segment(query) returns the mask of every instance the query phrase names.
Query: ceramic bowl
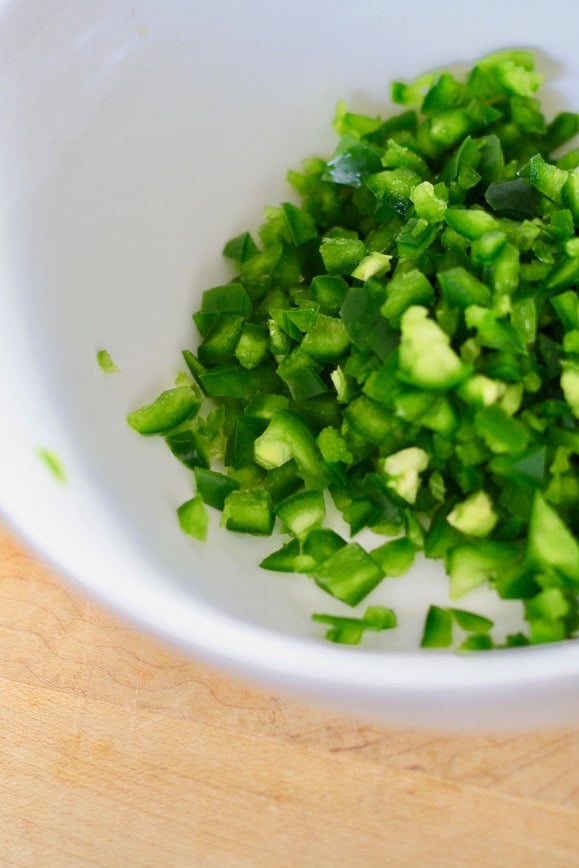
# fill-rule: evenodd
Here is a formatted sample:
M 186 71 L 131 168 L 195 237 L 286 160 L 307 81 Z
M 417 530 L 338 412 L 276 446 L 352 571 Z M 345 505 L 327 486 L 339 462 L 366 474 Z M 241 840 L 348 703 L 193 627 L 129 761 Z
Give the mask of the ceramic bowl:
M 291 3 L 157 0 L 5 0 L 0 5 L 0 401 L 2 410 L 0 507 L 5 520 L 66 578 L 121 614 L 211 664 L 273 690 L 384 722 L 459 728 L 533 726 L 579 718 L 579 645 L 572 643 L 469 656 L 416 650 L 427 604 L 447 601 L 447 580 L 437 564 L 419 563 L 407 579 L 385 582 L 370 600 L 395 606 L 402 627 L 359 648 L 336 647 L 324 641 L 310 613 L 337 609 L 308 578 L 262 572 L 257 565 L 273 542 L 226 533 L 214 519 L 206 544 L 192 542 L 178 528 L 174 509 L 192 494 L 191 475 L 171 458 L 163 443 L 139 438 L 126 424 L 126 413 L 171 385 L 182 365 L 180 349 L 196 345 L 191 316 L 204 289 L 232 276 L 220 254 L 224 240 L 259 225 L 264 206 L 291 198 L 284 174 L 308 155 L 329 153 L 335 140 L 331 125 L 336 101 L 344 98 L 353 110 L 389 112 L 389 82 L 448 65 L 464 67 L 493 49 L 520 45 L 536 51 L 549 112 L 578 105 L 577 12 L 574 2 L 480 3 L 295 0 Z M 520 617 L 519 604 L 503 604 L 483 592 L 468 599 L 469 607 L 515 623 Z M 57 454 L 66 470 L 67 484 L 58 484 L 39 459 L 38 448 Z M 96 364 L 96 351 L 107 348 L 122 372 L 107 377 Z

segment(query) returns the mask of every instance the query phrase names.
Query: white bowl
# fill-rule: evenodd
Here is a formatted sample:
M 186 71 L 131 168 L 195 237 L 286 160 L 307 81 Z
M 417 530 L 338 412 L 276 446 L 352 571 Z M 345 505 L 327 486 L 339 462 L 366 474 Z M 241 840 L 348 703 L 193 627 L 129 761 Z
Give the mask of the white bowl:
M 405 627 L 358 650 L 325 644 L 309 613 L 336 609 L 308 578 L 260 572 L 256 563 L 276 544 L 226 533 L 214 521 L 207 544 L 193 544 L 177 527 L 174 508 L 191 495 L 191 476 L 173 460 L 162 443 L 141 439 L 125 424 L 126 412 L 170 385 L 181 365 L 180 350 L 196 341 L 190 317 L 203 290 L 230 274 L 219 255 L 224 240 L 259 223 L 263 207 L 290 198 L 284 174 L 308 155 L 329 152 L 334 142 L 331 121 L 336 100 L 344 97 L 355 110 L 387 109 L 389 81 L 451 64 L 467 64 L 495 48 L 518 45 L 536 49 L 551 108 L 577 107 L 577 8 L 573 0 L 519 4 L 487 0 L 483 3 L 295 0 L 291 3 L 175 0 L 103 0 L 93 3 L 59 0 L 7 0 L 0 4 L 0 398 L 2 417 L 0 507 L 5 518 L 67 577 L 121 613 L 211 663 L 273 689 L 388 722 L 459 727 L 501 727 L 577 721 L 579 714 L 579 644 L 572 643 L 468 656 L 415 650 L 427 604 L 446 600 L 446 580 L 437 565 L 418 565 L 409 580 L 385 582 L 375 598 L 395 605 Z M 37 446 L 55 451 L 65 464 L 69 484 L 58 485 L 37 458 Z M 107 378 L 97 367 L 94 354 L 105 346 L 123 371 Z M 484 593 L 464 606 L 492 612 L 503 605 Z

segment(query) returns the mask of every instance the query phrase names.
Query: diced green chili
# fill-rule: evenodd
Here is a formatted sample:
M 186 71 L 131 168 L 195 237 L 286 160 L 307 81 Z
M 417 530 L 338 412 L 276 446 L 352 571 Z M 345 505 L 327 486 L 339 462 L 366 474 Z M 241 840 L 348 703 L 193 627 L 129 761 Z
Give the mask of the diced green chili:
M 321 526 L 326 514 L 323 491 L 319 490 L 309 490 L 292 495 L 276 505 L 275 512 L 290 533 L 299 539 L 307 535 L 312 528 Z
M 313 576 L 317 584 L 333 596 L 352 606 L 356 605 L 369 594 L 384 577 L 384 572 L 374 559 L 357 543 L 349 543 L 339 549 L 313 571 Z
M 312 615 L 312 620 L 318 623 L 329 625 L 325 638 L 337 644 L 359 645 L 365 630 L 378 631 L 391 629 L 397 626 L 397 619 L 393 610 L 380 606 L 367 607 L 365 614 L 360 618 L 349 618 L 341 616 L 327 615 L 317 613 Z
M 197 491 L 204 503 L 219 510 L 223 510 L 226 499 L 231 492 L 239 488 L 239 483 L 230 477 L 221 473 L 200 467 L 195 467 L 194 472 L 196 483 Z
M 109 352 L 105 349 L 104 349 L 97 352 L 97 361 L 102 371 L 107 374 L 118 373 L 120 369 L 113 360 Z
M 415 560 L 416 550 L 416 545 L 406 537 L 388 541 L 370 552 L 371 556 L 376 560 L 384 572 L 384 576 L 395 577 L 403 575 L 409 570 Z
M 152 403 L 131 412 L 127 418 L 128 424 L 143 436 L 151 436 L 165 433 L 176 427 L 197 413 L 201 405 L 201 401 L 198 391 L 190 387 L 179 387 L 174 389 L 162 392 Z
M 274 515 L 271 500 L 267 492 L 258 489 L 254 491 L 234 490 L 227 495 L 224 501 L 222 517 L 222 524 L 229 530 L 257 535 L 270 535 L 273 529 L 274 521 Z
M 452 633 L 452 613 L 448 610 L 437 606 L 431 605 L 428 611 L 423 630 L 422 640 L 420 644 L 422 648 L 446 648 L 450 646 L 453 640 Z
M 209 522 L 209 518 L 202 499 L 200 495 L 197 496 L 185 502 L 177 509 L 177 513 L 179 524 L 183 532 L 199 540 L 204 541 L 207 537 Z
M 492 620 L 467 610 L 431 605 L 424 627 L 422 647 L 451 647 L 455 632 L 459 652 L 486 650 L 574 638 L 579 631 L 579 168 L 579 148 L 555 158 L 551 154 L 578 134 L 579 114 L 567 111 L 548 119 L 536 94 L 541 80 L 528 49 L 507 49 L 483 57 L 464 77 L 443 71 L 392 84 L 392 100 L 409 108 L 387 119 L 337 106 L 333 125 L 340 138 L 332 154 L 308 159 L 287 177 L 300 200 L 266 208 L 258 234 L 240 233 L 222 248 L 236 271 L 231 282 L 205 290 L 193 318 L 200 337 L 196 351 L 182 352 L 191 375 L 179 374 L 174 388 L 128 416 L 129 424 L 143 435 L 162 435 L 172 453 L 195 474 L 196 494 L 177 510 L 182 530 L 200 539 L 207 535 L 207 504 L 223 512 L 222 525 L 236 532 L 270 535 L 277 518 L 281 533 L 292 537 L 261 562 L 264 569 L 311 575 L 319 587 L 351 607 L 359 604 L 383 579 L 408 573 L 417 555 L 444 562 L 452 600 L 484 584 L 501 598 L 523 602 L 527 628 L 498 644 L 491 636 Z M 332 642 L 357 645 L 366 631 L 395 627 L 395 613 L 378 605 L 360 616 L 314 615 Z M 350 531 L 346 539 L 327 526 L 326 491 Z M 114 370 L 103 350 L 98 357 L 103 370 Z M 383 536 L 372 543 L 361 532 Z

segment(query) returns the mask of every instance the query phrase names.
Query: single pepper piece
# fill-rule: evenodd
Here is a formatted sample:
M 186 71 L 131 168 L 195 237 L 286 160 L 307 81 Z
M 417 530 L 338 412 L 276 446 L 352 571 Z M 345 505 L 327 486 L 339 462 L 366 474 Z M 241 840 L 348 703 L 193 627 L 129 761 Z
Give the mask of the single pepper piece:
M 349 543 L 339 549 L 313 571 L 313 576 L 317 584 L 333 596 L 352 606 L 356 605 L 369 594 L 384 577 L 384 571 L 372 557 L 357 543 Z
M 202 499 L 200 495 L 197 496 L 185 502 L 177 509 L 177 513 L 179 524 L 184 533 L 192 537 L 201 541 L 206 540 L 208 531 L 209 522 L 209 518 Z
M 268 470 L 279 467 L 291 460 L 295 460 L 299 473 L 308 481 L 326 484 L 327 472 L 314 436 L 308 425 L 297 415 L 289 411 L 279 411 L 273 415 L 264 433 L 257 438 L 254 445 L 254 456 L 256 463 Z
M 459 384 L 468 374 L 468 368 L 450 346 L 450 338 L 428 315 L 428 310 L 422 306 L 414 305 L 406 310 L 401 319 L 401 339 L 399 351 L 399 365 L 400 373 L 408 383 L 427 389 L 449 389 Z
M 201 399 L 197 389 L 184 386 L 162 392 L 153 402 L 130 413 L 127 419 L 130 426 L 143 436 L 151 436 L 166 433 L 192 417 L 199 411 L 201 404 Z
M 222 516 L 222 523 L 228 530 L 256 535 L 263 535 L 268 536 L 272 534 L 275 519 L 270 496 L 266 491 L 258 489 L 254 491 L 240 490 L 233 490 L 225 497 Z

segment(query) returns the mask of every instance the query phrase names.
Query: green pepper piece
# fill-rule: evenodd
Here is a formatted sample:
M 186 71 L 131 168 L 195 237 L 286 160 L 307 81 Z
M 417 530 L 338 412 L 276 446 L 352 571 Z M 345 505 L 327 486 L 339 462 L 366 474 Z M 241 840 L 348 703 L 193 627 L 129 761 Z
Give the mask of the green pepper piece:
M 187 366 L 195 381 L 204 394 L 204 390 L 200 378 L 202 374 L 206 371 L 205 367 L 192 352 L 186 349 L 182 351 L 182 354 Z
M 239 483 L 231 478 L 221 473 L 200 467 L 195 467 L 194 472 L 196 483 L 197 491 L 204 503 L 219 510 L 223 510 L 225 501 L 229 494 L 239 488 Z
M 41 461 L 45 468 L 51 475 L 53 479 L 60 484 L 65 484 L 68 480 L 67 472 L 61 458 L 52 450 L 40 446 L 35 449 L 35 456 Z
M 291 460 L 280 466 L 268 471 L 263 482 L 264 487 L 269 493 L 274 505 L 278 503 L 303 487 L 303 481 L 298 474 L 298 469 L 295 461 Z
M 444 184 L 437 184 L 436 188 L 428 181 L 424 181 L 411 189 L 410 198 L 414 205 L 416 213 L 418 217 L 426 220 L 430 223 L 437 223 L 443 220 L 447 209 L 447 205 L 448 191 Z M 444 191 L 444 196 L 438 195 Z
M 210 451 L 204 437 L 195 423 L 186 423 L 173 430 L 165 437 L 165 441 L 173 455 L 187 467 L 192 470 L 197 466 L 209 468 L 210 464 Z
M 420 647 L 425 648 L 448 648 L 452 643 L 452 615 L 449 610 L 437 606 L 431 605 L 428 611 L 425 622 Z
M 243 320 L 240 316 L 222 315 L 215 317 L 198 349 L 198 356 L 201 363 L 206 366 L 226 363 L 232 359 L 242 332 Z
M 291 402 L 290 408 L 298 415 L 314 430 L 316 434 L 324 427 L 332 426 L 337 428 L 341 425 L 342 419 L 341 411 L 336 396 L 328 392 L 303 400 Z
M 550 587 L 545 589 L 528 600 L 525 601 L 525 609 L 526 617 L 530 620 L 540 618 L 551 620 L 565 619 L 571 611 L 571 605 L 564 591 L 560 588 L 554 587 Z
M 545 161 L 541 154 L 535 154 L 520 170 L 518 174 L 523 178 L 527 179 L 529 184 L 540 193 L 555 203 L 560 204 L 562 200 L 562 190 L 569 177 L 569 173 Z
M 362 395 L 351 402 L 344 412 L 344 417 L 353 430 L 376 445 L 381 445 L 391 433 L 396 423 L 389 411 L 379 404 L 366 396 Z
M 430 223 L 426 220 L 422 218 L 410 218 L 402 228 L 397 236 L 396 240 L 399 257 L 409 259 L 415 261 L 419 259 L 436 239 L 439 231 L 438 226 Z
M 262 435 L 256 439 L 254 446 L 254 459 L 257 464 L 268 470 L 281 466 L 294 458 L 300 474 L 305 480 L 324 483 L 327 478 L 327 472 L 322 457 L 311 430 L 303 420 L 289 411 L 280 411 L 272 416 L 268 426 Z
M 479 139 L 479 150 L 480 158 L 477 166 L 477 170 L 480 175 L 481 179 L 487 183 L 493 183 L 499 181 L 504 178 L 504 157 L 501 140 L 493 133 Z
M 452 547 L 447 551 L 445 559 L 447 569 L 450 579 L 450 595 L 452 599 L 458 599 L 485 582 L 495 579 L 512 564 L 517 560 L 520 554 L 518 547 L 509 543 L 500 541 L 478 540 L 474 543 L 466 542 Z
M 302 401 L 328 391 L 328 387 L 321 378 L 311 357 L 300 348 L 294 350 L 279 363 L 277 373 L 287 386 L 293 398 L 297 401 Z
M 572 213 L 575 224 L 579 225 L 579 174 L 576 169 L 568 178 L 561 190 L 561 198 L 562 204 L 566 206 Z
M 408 212 L 412 204 L 411 197 L 412 190 L 422 181 L 421 176 L 411 169 L 402 167 L 394 169 L 388 169 L 369 176 L 365 180 L 366 185 L 373 195 L 382 203 L 390 209 L 404 215 Z
M 506 455 L 495 456 L 488 464 L 489 469 L 494 473 L 515 480 L 521 480 L 537 485 L 542 485 L 545 477 L 545 447 L 538 447 L 515 457 Z
M 380 303 L 370 292 L 366 286 L 351 286 L 340 311 L 341 318 L 353 344 L 361 351 L 371 350 L 382 360 L 386 359 L 398 343 L 398 335 L 389 325 L 380 312 Z
M 494 625 L 493 621 L 481 615 L 453 607 L 450 611 L 453 618 L 460 628 L 467 632 L 480 633 L 488 632 Z
M 414 504 L 416 500 L 421 480 L 421 473 L 427 469 L 429 461 L 429 455 L 420 447 L 412 446 L 387 455 L 383 460 L 382 469 L 387 481 L 386 486 L 407 503 Z
M 455 182 L 460 190 L 467 190 L 476 185 L 481 179 L 479 170 L 486 141 L 488 141 L 487 148 L 489 153 L 487 159 L 491 162 L 491 149 L 493 161 L 493 171 L 496 171 L 496 163 L 502 156 L 499 140 L 494 137 L 498 145 L 492 150 L 493 136 L 487 136 L 487 140 L 473 140 L 471 136 L 467 136 L 450 157 L 442 169 L 439 176 L 441 180 L 452 186 L 452 182 Z
M 479 305 L 470 305 L 465 310 L 465 322 L 468 327 L 476 329 L 478 343 L 482 346 L 507 352 L 511 351 L 526 352 L 526 346 L 519 334 L 510 323 L 497 317 L 493 311 Z
M 530 560 L 541 568 L 551 568 L 557 570 L 574 586 L 579 585 L 579 544 L 569 529 L 553 508 L 549 506 L 542 496 L 537 492 L 534 501 L 529 525 L 528 544 L 528 556 Z
M 440 150 L 451 147 L 457 143 L 476 128 L 478 124 L 468 112 L 462 109 L 455 109 L 453 110 L 441 111 L 431 118 L 429 122 L 429 133 L 432 141 L 438 145 Z
M 229 240 L 225 245 L 222 252 L 223 255 L 237 262 L 245 262 L 259 251 L 250 233 L 245 231 L 239 235 Z
M 376 548 L 371 550 L 370 554 L 377 562 L 387 577 L 397 577 L 403 575 L 408 572 L 414 562 L 417 549 L 415 544 L 406 537 L 401 538 L 389 541 Z
M 524 178 L 516 178 L 505 181 L 496 181 L 489 185 L 485 193 L 485 200 L 494 211 L 516 219 L 531 219 L 537 215 L 539 196 Z
M 263 393 L 257 395 L 249 401 L 244 411 L 246 416 L 267 420 L 271 419 L 274 414 L 279 411 L 288 409 L 289 403 L 289 399 L 284 395 L 274 393 L 268 394 Z
M 192 417 L 197 413 L 201 405 L 200 393 L 194 388 L 184 386 L 163 392 L 150 404 L 133 411 L 128 415 L 127 420 L 130 426 L 143 436 L 152 436 L 166 433 Z
M 559 290 L 577 283 L 579 279 L 579 257 L 565 257 L 557 263 L 547 276 L 544 282 L 544 286 L 547 291 Z
M 494 217 L 483 210 L 473 209 L 465 209 L 453 207 L 446 210 L 443 221 L 455 231 L 469 240 L 473 241 L 479 238 L 486 233 L 498 229 L 499 225 Z
M 253 369 L 257 367 L 266 360 L 269 349 L 268 333 L 262 325 L 258 325 L 251 323 L 243 323 L 237 344 L 234 351 L 235 357 L 242 366 L 247 369 Z
M 185 502 L 178 508 L 177 513 L 179 524 L 183 532 L 201 541 L 206 541 L 209 522 L 209 518 L 201 496 L 197 496 Z
M 278 550 L 269 555 L 261 561 L 260 567 L 267 570 L 290 573 L 300 572 L 301 563 L 300 546 L 298 539 L 293 539 Z
M 295 282 L 299 275 L 288 274 L 284 280 L 278 279 L 283 273 L 283 265 L 284 249 L 281 243 L 272 245 L 241 262 L 239 268 L 239 274 L 242 284 L 245 288 L 250 301 L 257 302 L 264 298 L 274 285 L 288 287 Z
M 558 113 L 552 121 L 547 125 L 547 146 L 550 152 L 556 150 L 579 133 L 579 113 L 563 111 Z
M 389 271 L 391 267 L 392 256 L 381 252 L 373 251 L 366 255 L 358 264 L 351 274 L 352 277 L 363 282 L 368 282 L 373 278 L 381 277 Z
M 494 647 L 492 639 L 487 633 L 473 633 L 465 639 L 465 641 L 461 644 L 457 650 L 460 652 L 477 651 L 485 651 L 490 650 Z
M 379 169 L 381 164 L 380 153 L 377 147 L 346 132 L 342 137 L 336 149 L 327 164 L 323 179 L 339 185 L 345 185 L 355 187 L 360 187 L 365 177 Z
M 278 391 L 280 384 L 280 380 L 272 365 L 266 363 L 251 369 L 247 369 L 235 364 L 227 365 L 221 365 L 206 370 L 198 376 L 206 394 L 218 398 L 236 398 L 247 401 L 257 393 L 268 393 Z
M 256 535 L 270 536 L 274 525 L 274 515 L 271 501 L 268 492 L 258 489 L 253 491 L 241 490 L 232 490 L 225 499 L 223 508 L 222 523 L 228 530 Z
M 555 621 L 543 618 L 530 620 L 530 638 L 531 644 L 540 644 L 563 641 L 566 637 L 566 631 L 565 624 L 560 621 Z
M 382 156 L 381 160 L 382 166 L 386 169 L 392 169 L 403 168 L 412 170 L 422 178 L 430 173 L 426 162 L 423 157 L 414 150 L 403 145 L 391 137 L 387 143 L 387 147 Z
M 406 83 L 395 81 L 391 83 L 391 98 L 394 103 L 405 105 L 415 105 L 422 104 L 424 96 L 436 79 L 437 75 L 434 71 L 419 77 L 410 83 Z
M 550 213 L 549 230 L 552 236 L 564 242 L 568 240 L 575 241 L 575 232 L 572 213 L 568 208 L 563 208 Z M 574 249 L 572 244 L 571 249 Z
M 499 596 L 504 599 L 526 599 L 532 597 L 537 594 L 540 589 L 535 577 L 536 574 L 534 569 L 524 561 L 519 561 L 511 564 L 493 578 L 493 586 Z
M 219 317 L 227 314 L 233 316 L 244 318 L 251 314 L 251 301 L 243 283 L 234 282 L 229 284 L 214 287 L 203 292 L 200 312 L 202 320 L 196 324 L 204 326 L 199 329 L 202 335 L 206 334 L 213 321 Z
M 426 305 L 431 303 L 434 299 L 435 294 L 432 285 L 426 276 L 419 269 L 413 269 L 409 271 L 397 274 L 389 281 L 386 288 L 387 298 L 381 308 L 382 315 L 395 327 L 399 325 L 400 318 L 406 309 L 412 305 Z
M 301 344 L 301 350 L 318 361 L 325 362 L 338 360 L 347 350 L 351 342 L 350 337 L 344 325 L 343 320 L 320 313 L 312 326 L 306 333 Z
M 380 631 L 397 627 L 397 619 L 393 610 L 380 606 L 368 607 L 362 618 L 349 618 L 341 616 L 328 615 L 316 613 L 312 615 L 312 620 L 330 626 L 325 635 L 327 640 L 340 644 L 359 645 L 365 630 Z
M 332 275 L 349 275 L 359 263 L 366 253 L 364 242 L 356 238 L 336 237 L 323 237 L 320 247 L 320 253 L 325 267 L 328 273 Z
M 491 300 L 491 294 L 488 287 L 463 267 L 459 266 L 452 269 L 439 272 L 437 276 L 443 297 L 450 306 L 465 308 L 472 304 L 479 305 L 488 305 Z
M 456 504 L 447 516 L 447 521 L 463 534 L 479 538 L 488 536 L 494 528 L 498 520 L 498 516 L 487 493 L 482 490 L 469 495 L 464 501 Z
M 519 420 L 511 417 L 499 406 L 494 404 L 480 409 L 475 414 L 474 423 L 475 431 L 484 441 L 489 449 L 496 454 L 519 455 L 525 451 L 529 442 L 529 432 L 526 426 Z
M 447 522 L 446 517 L 449 511 L 449 507 L 445 505 L 437 509 L 434 515 L 429 528 L 426 533 L 425 539 L 424 550 L 426 557 L 434 559 L 442 559 L 446 557 L 447 551 L 458 543 L 460 536 L 458 532 Z
M 338 313 L 343 303 L 349 288 L 345 280 L 341 277 L 337 275 L 318 275 L 311 280 L 310 290 L 313 298 L 320 306 L 320 311 L 329 315 Z
M 107 374 L 111 374 L 120 372 L 120 369 L 113 360 L 109 352 L 105 349 L 104 349 L 97 352 L 97 362 L 102 371 Z
M 292 243 L 297 246 L 301 246 L 310 240 L 317 237 L 317 229 L 314 221 L 308 213 L 301 209 L 290 203 L 283 203 L 281 207 L 285 218 L 286 227 Z
M 346 545 L 345 540 L 334 531 L 326 528 L 314 528 L 308 531 L 305 539 L 302 544 L 303 555 L 312 559 L 317 564 L 321 564 L 330 558 L 333 554 Z
M 345 439 L 336 428 L 329 426 L 322 429 L 319 433 L 317 438 L 317 442 L 324 460 L 328 462 L 341 462 L 345 464 L 349 464 L 353 462 L 353 455 L 349 449 Z
M 245 415 L 236 418 L 233 425 L 233 429 L 228 439 L 225 460 L 225 464 L 236 469 L 241 469 L 253 461 L 255 439 L 262 434 L 268 424 L 266 420 Z
M 405 515 L 400 500 L 389 485 L 389 481 L 383 473 L 371 472 L 365 475 L 361 487 L 361 492 L 364 496 L 362 503 L 369 503 L 373 508 L 375 514 L 365 523 L 379 533 L 390 536 L 397 536 L 403 529 L 405 522 Z
M 326 560 L 315 568 L 312 574 L 317 584 L 333 596 L 352 606 L 356 605 L 370 593 L 384 577 L 384 572 L 366 551 L 358 543 L 349 543 L 339 549 Z
M 348 112 L 346 104 L 342 99 L 337 104 L 333 122 L 333 126 L 337 133 L 341 136 L 348 134 L 357 140 L 366 137 L 380 128 L 382 123 L 381 119 L 377 117 L 373 118 L 367 115 Z
M 452 109 L 462 105 L 467 95 L 467 90 L 464 85 L 459 83 L 449 72 L 443 72 L 428 91 L 423 100 L 421 108 L 422 113 L 426 116 L 439 113 L 441 111 Z
M 326 514 L 323 490 L 309 490 L 294 494 L 276 505 L 275 512 L 289 532 L 298 539 L 303 539 L 309 532 L 313 528 L 321 526 Z
M 455 386 L 468 375 L 468 368 L 460 359 L 451 347 L 449 338 L 437 324 L 428 317 L 428 310 L 421 306 L 413 305 L 404 312 L 401 319 L 401 331 L 402 335 L 399 352 L 399 362 L 400 376 L 407 382 L 420 388 L 431 389 L 447 389 Z
M 502 295 L 513 294 L 518 287 L 519 283 L 520 270 L 519 251 L 514 245 L 507 243 L 501 250 L 499 254 L 495 257 L 490 266 L 491 280 L 492 286 L 495 293 L 495 309 L 500 310 L 500 302 L 497 298 Z M 507 311 L 511 305 L 509 301 L 506 306 Z

